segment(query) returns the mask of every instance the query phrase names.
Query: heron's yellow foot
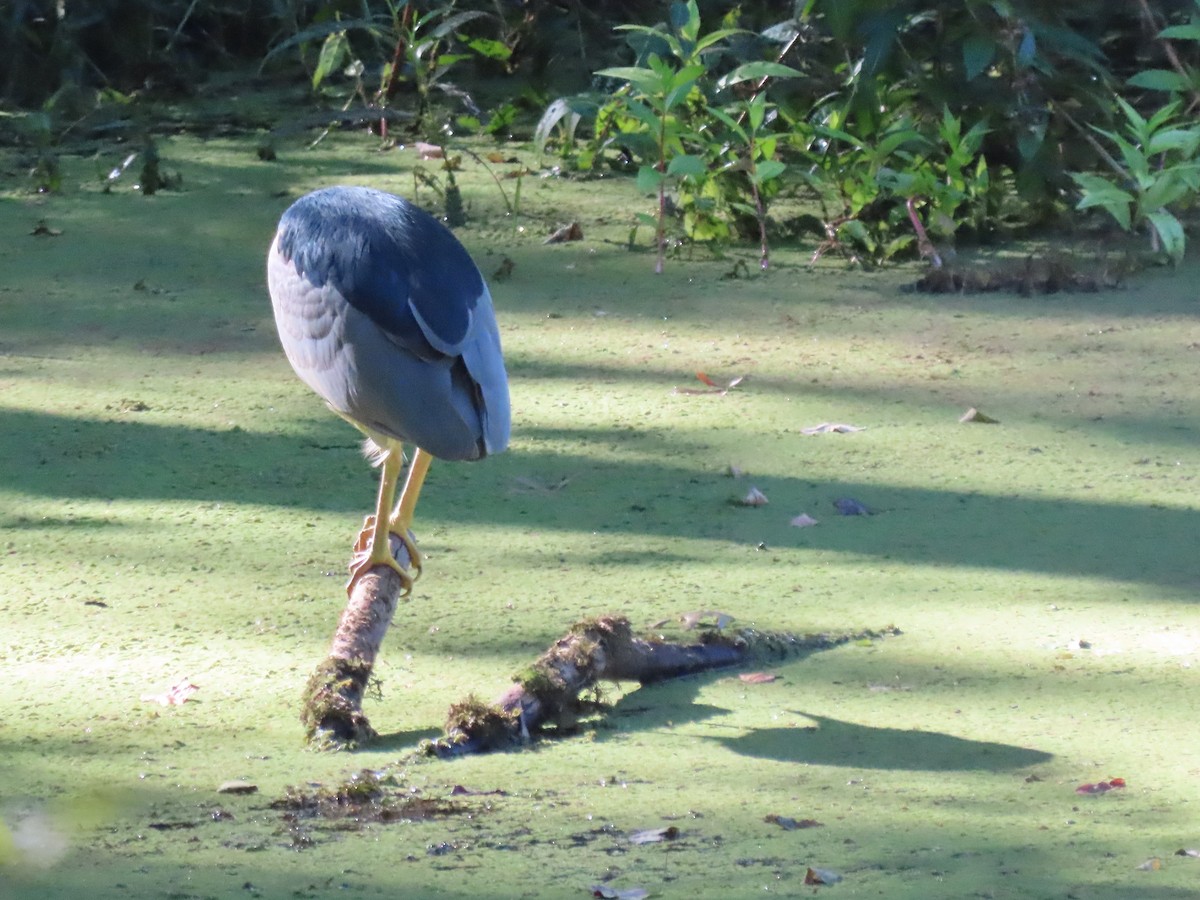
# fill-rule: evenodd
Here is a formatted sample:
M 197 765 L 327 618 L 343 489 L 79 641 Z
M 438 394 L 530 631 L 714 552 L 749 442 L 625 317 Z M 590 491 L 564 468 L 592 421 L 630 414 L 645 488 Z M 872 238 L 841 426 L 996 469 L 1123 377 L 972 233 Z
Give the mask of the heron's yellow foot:
M 421 556 L 411 536 L 394 530 L 377 530 L 376 525 L 376 516 L 367 516 L 354 545 L 350 567 L 350 577 L 346 587 L 349 595 L 360 577 L 376 566 L 383 565 L 392 568 L 399 575 L 402 585 L 401 596 L 406 597 L 411 594 L 414 583 L 421 572 Z M 390 536 L 394 534 L 404 545 L 410 560 L 412 572 L 400 565 L 391 552 Z

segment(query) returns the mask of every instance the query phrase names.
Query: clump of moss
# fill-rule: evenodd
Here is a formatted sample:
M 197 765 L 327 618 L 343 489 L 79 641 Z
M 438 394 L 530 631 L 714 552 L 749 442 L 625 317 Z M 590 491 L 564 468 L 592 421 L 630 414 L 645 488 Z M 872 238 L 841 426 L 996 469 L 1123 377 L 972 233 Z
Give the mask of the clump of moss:
M 462 734 L 490 746 L 495 746 L 511 742 L 516 732 L 517 723 L 515 714 L 506 712 L 497 706 L 483 702 L 473 695 L 469 695 L 465 700 L 452 705 L 448 712 L 446 726 L 446 735 Z
M 361 702 L 373 668 L 365 662 L 330 657 L 319 664 L 306 685 L 302 701 L 301 718 L 307 742 L 316 749 L 350 749 L 375 737 L 376 733 L 361 709 Z
M 361 770 L 340 783 L 314 789 L 288 788 L 284 795 L 270 804 L 271 808 L 282 812 L 284 821 L 293 832 L 303 823 L 317 822 L 329 828 L 358 830 L 372 823 L 386 823 L 421 820 L 439 816 L 462 814 L 470 810 L 462 804 L 440 798 L 423 795 L 412 790 L 395 790 L 395 780 L 370 770 Z M 302 833 L 298 846 L 311 846 L 312 840 Z

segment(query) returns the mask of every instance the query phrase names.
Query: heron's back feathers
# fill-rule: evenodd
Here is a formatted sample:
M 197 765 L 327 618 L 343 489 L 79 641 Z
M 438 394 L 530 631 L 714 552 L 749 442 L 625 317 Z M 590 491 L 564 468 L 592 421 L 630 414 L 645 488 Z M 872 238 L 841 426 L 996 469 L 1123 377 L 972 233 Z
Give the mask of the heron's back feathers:
M 338 412 L 371 435 L 413 443 L 442 458 L 471 460 L 506 448 L 511 424 L 507 380 L 490 293 L 473 261 L 455 237 L 431 216 L 401 198 L 368 188 L 340 187 L 318 191 L 301 198 L 284 213 L 268 261 L 268 280 L 282 345 L 297 374 Z

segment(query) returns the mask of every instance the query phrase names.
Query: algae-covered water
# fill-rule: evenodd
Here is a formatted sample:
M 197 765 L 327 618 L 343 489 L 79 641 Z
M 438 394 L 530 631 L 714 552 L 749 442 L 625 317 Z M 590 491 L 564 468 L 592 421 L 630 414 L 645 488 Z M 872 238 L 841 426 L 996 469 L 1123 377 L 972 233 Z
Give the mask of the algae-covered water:
M 491 280 L 511 376 L 515 431 L 509 453 L 481 463 L 435 465 L 416 517 L 426 572 L 390 630 L 367 711 L 383 738 L 354 755 L 306 752 L 298 719 L 301 688 L 325 650 L 344 600 L 344 565 L 375 486 L 354 434 L 295 379 L 276 344 L 262 269 L 277 216 L 296 195 L 327 183 L 365 183 L 414 196 L 413 166 L 440 175 L 410 151 L 372 152 L 360 136 L 332 136 L 312 150 L 295 143 L 263 163 L 250 139 L 164 141 L 159 152 L 183 185 L 145 198 L 124 181 L 100 190 L 122 148 L 64 160 L 64 192 L 32 197 L 16 158 L 4 159 L 0 233 L 0 896 L 17 898 L 576 897 L 625 897 L 878 896 L 893 898 L 1182 898 L 1200 896 L 1200 842 L 1196 600 L 1200 584 L 1200 268 L 1145 272 L 1113 292 L 1047 296 L 926 296 L 909 291 L 916 268 L 861 273 L 832 258 L 807 269 L 811 247 L 775 248 L 771 271 L 759 275 L 752 252 L 680 254 L 656 277 L 645 231 L 627 248 L 632 212 L 651 208 L 624 179 L 576 182 L 545 176 L 536 155 L 519 150 L 490 165 L 520 210 L 507 216 L 495 181 L 469 156 L 459 174 L 470 220 L 458 233 Z M 436 735 L 452 701 L 500 694 L 511 676 L 581 617 L 620 612 L 643 628 L 698 610 L 720 610 L 742 626 L 798 632 L 899 626 L 903 635 L 839 647 L 766 667 L 776 681 L 747 684 L 734 671 L 607 693 L 611 712 L 572 735 L 515 752 L 451 761 L 413 761 L 417 741 Z M 279 802 L 300 792 L 335 794 L 359 771 L 374 771 L 399 813 L 308 817 Z M 185 704 L 164 707 L 153 699 L 183 681 L 198 688 Z M 583 241 L 545 245 L 544 235 L 578 220 Z M 803 434 L 819 423 L 856 424 L 858 433 Z M 840 516 L 833 502 L 849 497 L 875 514 Z M 805 885 L 811 867 L 842 879 L 828 886 Z M 231 779 L 257 786 L 255 794 L 217 793 Z M 1115 779 L 1126 786 L 1088 795 L 1075 789 Z M 999 424 L 960 424 L 972 406 Z M 736 504 L 754 486 L 770 503 Z M 437 195 L 419 183 L 415 199 L 435 207 Z

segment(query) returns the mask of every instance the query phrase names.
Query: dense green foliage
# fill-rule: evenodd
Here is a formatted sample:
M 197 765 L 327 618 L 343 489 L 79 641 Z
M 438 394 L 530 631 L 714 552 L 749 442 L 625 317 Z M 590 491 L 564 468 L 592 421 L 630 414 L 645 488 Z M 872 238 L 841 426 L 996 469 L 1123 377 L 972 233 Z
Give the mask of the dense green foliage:
M 1200 99 L 1200 8 L 1199 0 L 1066 0 L 1052 5 L 1028 0 L 796 0 L 784 13 L 771 3 L 558 4 L 545 0 L 505 3 L 490 0 L 311 2 L 288 0 L 138 2 L 14 0 L 0 34 L 3 65 L 0 91 L 25 143 L 43 148 L 135 105 L 148 132 L 153 130 L 152 101 L 200 95 L 217 75 L 310 84 L 313 108 L 360 111 L 379 126 L 436 141 L 454 134 L 524 135 L 561 156 L 567 171 L 629 170 L 658 201 L 657 215 L 645 219 L 661 252 L 677 242 L 718 242 L 755 236 L 768 262 L 768 234 L 816 233 L 818 254 L 835 251 L 870 264 L 916 249 L 936 261 L 934 245 L 965 236 L 973 240 L 1055 220 L 1076 208 L 1102 207 L 1125 230 L 1143 229 L 1174 260 L 1184 251 L 1181 216 L 1197 193 L 1197 135 L 1185 118 Z M 56 187 L 52 154 L 42 153 L 34 169 L 38 188 Z M 1138 121 L 1162 125 L 1169 119 L 1171 137 L 1139 143 Z

